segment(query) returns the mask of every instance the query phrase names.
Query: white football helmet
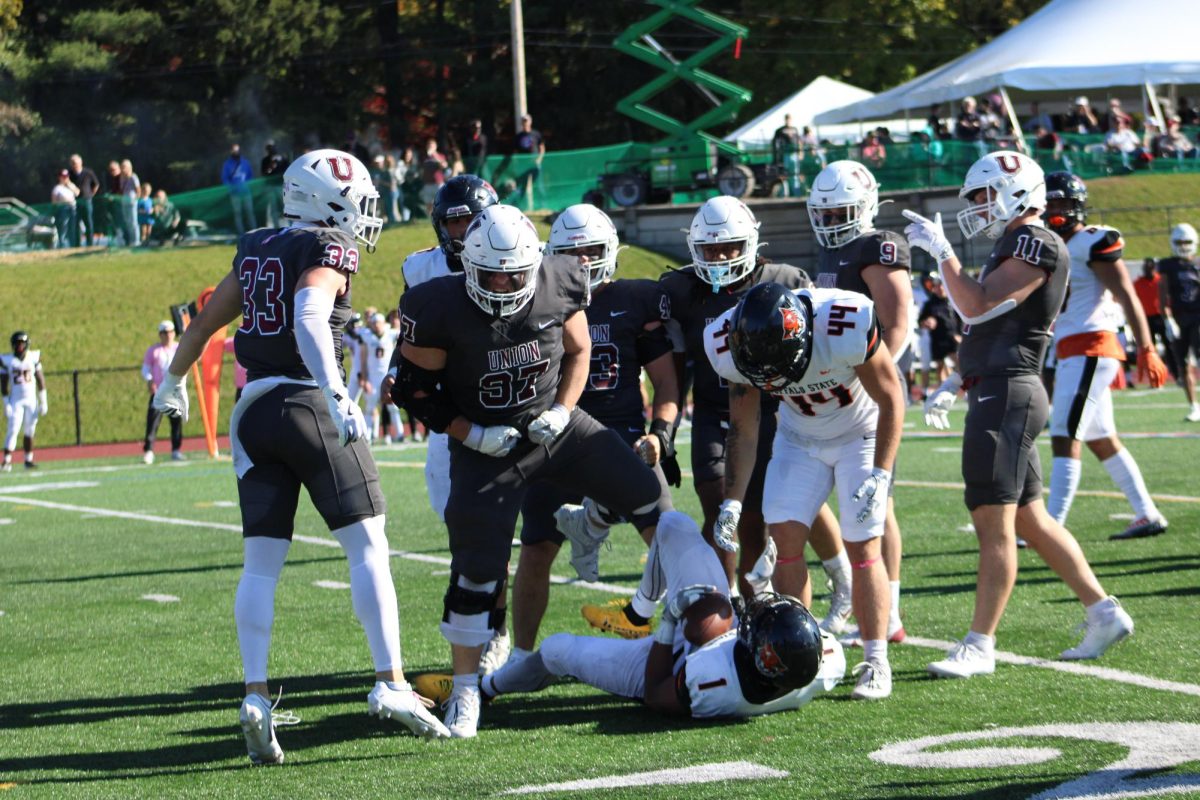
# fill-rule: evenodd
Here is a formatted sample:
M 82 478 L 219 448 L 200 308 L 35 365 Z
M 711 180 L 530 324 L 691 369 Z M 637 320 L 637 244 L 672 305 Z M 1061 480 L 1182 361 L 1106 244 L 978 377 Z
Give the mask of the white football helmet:
M 384 221 L 378 210 L 379 193 L 374 186 L 367 168 L 354 155 L 334 149 L 319 149 L 302 155 L 289 166 L 283 176 L 283 216 L 288 219 L 339 228 L 372 249 L 378 240 Z
M 829 164 L 815 177 L 808 200 L 808 208 L 811 226 L 820 245 L 830 249 L 838 248 L 874 229 L 874 220 L 878 210 L 878 183 L 870 171 L 862 164 L 849 160 L 840 160 Z
M 717 196 L 706 201 L 694 216 L 687 239 L 696 275 L 712 286 L 714 293 L 721 288 L 738 282 L 751 273 L 756 266 L 759 222 L 743 202 L 731 196 Z M 716 261 L 707 261 L 703 257 L 700 245 L 739 241 L 743 243 L 740 254 L 732 258 Z
M 1046 205 L 1046 192 L 1044 171 L 1034 160 L 1023 154 L 1013 151 L 996 151 L 981 157 L 969 169 L 958 196 L 968 202 L 968 206 L 957 214 L 957 221 L 965 237 L 971 238 L 981 233 L 991 239 L 998 239 L 1009 221 L 1034 209 L 1044 209 Z M 987 196 L 982 203 L 974 204 L 969 198 L 981 189 L 987 189 Z
M 1197 249 L 1197 230 L 1191 225 L 1184 222 L 1173 227 L 1170 235 L 1172 253 L 1179 258 L 1189 259 L 1196 255 Z
M 543 246 L 533 225 L 519 209 L 510 205 L 498 204 L 484 209 L 473 220 L 464 237 L 464 246 L 460 256 L 464 269 L 468 296 L 484 311 L 498 318 L 511 316 L 524 307 L 533 296 L 537 283 L 537 275 L 543 256 Z M 490 288 L 492 277 L 496 272 L 511 276 L 512 288 L 507 291 L 497 291 Z
M 616 259 L 619 246 L 619 241 L 616 229 L 608 215 L 593 205 L 584 203 L 570 206 L 559 214 L 552 226 L 549 238 L 548 248 L 551 253 L 569 253 L 576 248 L 599 246 L 604 248 L 604 255 L 594 258 L 589 257 L 588 265 L 590 286 L 593 290 L 601 283 L 611 278 L 617 267 Z

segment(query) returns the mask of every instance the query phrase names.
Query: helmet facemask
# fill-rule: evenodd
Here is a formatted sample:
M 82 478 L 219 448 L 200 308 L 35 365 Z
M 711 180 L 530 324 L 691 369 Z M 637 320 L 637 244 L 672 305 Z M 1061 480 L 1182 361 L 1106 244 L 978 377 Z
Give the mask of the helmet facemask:
M 617 256 L 620 246 L 616 230 L 607 214 L 590 204 L 577 204 L 566 209 L 556 218 L 550 233 L 548 248 L 551 253 L 575 256 L 587 256 L 590 289 L 594 289 L 612 277 L 617 267 Z
M 868 169 L 858 162 L 843 160 L 828 165 L 814 179 L 808 202 L 810 223 L 819 244 L 826 249 L 835 249 L 843 246 L 874 229 L 874 221 L 879 209 L 878 184 Z
M 965 237 L 972 238 L 982 233 L 989 239 L 998 239 L 1011 221 L 1034 209 L 1044 209 L 1046 193 L 1044 173 L 1038 165 L 1026 156 L 1015 152 L 997 151 L 981 158 L 969 170 L 959 196 L 969 204 L 957 214 L 957 222 Z M 983 199 L 976 199 L 981 192 L 985 192 Z
M 464 239 L 464 248 L 460 256 L 464 269 L 467 294 L 482 310 L 496 318 L 504 318 L 517 314 L 532 298 L 537 286 L 537 273 L 541 265 L 543 247 L 532 224 L 519 210 L 511 206 L 495 205 L 483 210 L 473 221 Z M 505 289 L 497 288 L 498 275 L 507 277 Z
M 1197 233 L 1193 226 L 1185 222 L 1174 227 L 1171 233 L 1171 251 L 1177 257 L 1185 259 L 1192 259 L 1197 253 Z
M 747 207 L 736 198 L 721 196 L 708 200 L 696 214 L 688 233 L 687 242 L 696 274 L 712 287 L 714 293 L 725 287 L 736 284 L 751 274 L 757 265 L 758 233 L 759 224 Z M 722 245 L 725 252 L 722 257 L 705 256 L 705 249 L 715 249 L 713 245 Z M 737 255 L 727 255 L 728 251 L 737 249 Z

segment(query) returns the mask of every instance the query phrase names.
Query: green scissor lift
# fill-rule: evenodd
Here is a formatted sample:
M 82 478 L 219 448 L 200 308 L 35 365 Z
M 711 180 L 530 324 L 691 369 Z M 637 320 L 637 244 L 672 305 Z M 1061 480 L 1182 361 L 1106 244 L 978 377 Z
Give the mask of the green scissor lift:
M 752 95 L 749 90 L 703 70 L 701 66 L 721 54 L 747 35 L 749 29 L 695 6 L 697 0 L 651 0 L 663 9 L 631 26 L 615 40 L 615 48 L 660 70 L 664 73 L 620 100 L 616 109 L 667 134 L 666 138 L 647 146 L 644 159 L 613 165 L 601 179 L 606 192 L 621 206 L 630 206 L 657 199 L 669 200 L 678 193 L 710 190 L 718 184 L 718 168 L 725 163 L 736 164 L 742 154 L 736 144 L 726 142 L 705 132 L 704 128 L 733 120 Z M 686 21 L 713 32 L 716 40 L 684 60 L 677 59 L 654 39 L 654 33 L 668 23 Z M 686 123 L 647 105 L 652 99 L 681 83 L 702 94 L 713 107 Z

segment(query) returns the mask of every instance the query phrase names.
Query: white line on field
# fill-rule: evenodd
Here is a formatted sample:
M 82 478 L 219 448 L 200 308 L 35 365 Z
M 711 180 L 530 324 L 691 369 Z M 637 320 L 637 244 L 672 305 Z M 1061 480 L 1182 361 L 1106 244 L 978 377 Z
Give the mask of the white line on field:
M 142 599 L 160 603 L 170 603 L 179 602 L 180 598 L 174 595 L 151 593 L 142 595 Z
M 98 482 L 88 481 L 73 481 L 71 482 L 60 482 L 21 484 L 0 487 L 0 494 L 12 494 L 29 493 L 47 490 L 87 488 L 93 488 L 99 486 Z
M 965 487 L 962 483 L 929 481 L 901 480 L 893 481 L 896 486 L 914 488 L 961 490 Z M 1200 504 L 1200 497 L 1169 494 L 1151 494 L 1152 499 L 1158 502 L 1173 502 L 1195 504 Z M 1080 496 L 1086 496 L 1116 499 L 1124 499 L 1125 495 L 1121 492 L 1106 490 L 1078 490 L 1076 494 Z M 1043 493 L 1049 495 L 1049 489 L 1045 488 Z
M 500 795 L 519 795 L 552 792 L 599 790 L 656 785 L 679 785 L 709 783 L 731 780 L 756 780 L 787 777 L 790 773 L 745 761 L 703 764 L 678 768 L 556 783 L 523 786 L 503 791 Z
M 1076 675 L 1082 675 L 1154 689 L 1200 696 L 1200 685 L 1163 680 L 1121 670 L 1088 665 L 1073 661 L 1061 661 L 1025 656 L 1009 652 L 996 650 L 995 655 L 996 661 L 1014 665 L 1038 667 Z M 934 649 L 949 650 L 955 646 L 955 642 L 907 636 L 903 643 Z
M 1200 696 L 1200 685 L 1162 680 L 1120 670 L 1079 664 L 1075 662 L 1062 662 L 997 651 L 996 658 L 1000 662 L 1024 666 L 1032 666 L 1154 689 Z M 168 525 L 226 531 L 241 532 L 241 525 L 195 520 L 69 504 L 26 497 L 7 497 L 0 493 L 0 502 L 25 505 Z M 634 594 L 634 588 L 599 582 L 592 582 L 552 575 L 551 582 L 629 596 Z M 448 557 L 403 551 L 391 550 L 390 555 L 403 559 L 447 567 L 451 562 Z M 954 642 L 909 636 L 904 642 L 917 646 L 948 651 Z M 326 547 L 341 548 L 335 539 L 298 534 L 293 537 L 294 541 Z M 931 488 L 962 488 L 955 484 L 930 484 Z M 1200 502 L 1200 498 L 1179 498 L 1184 502 Z M 903 484 L 917 482 L 897 482 Z
M 328 580 L 318 580 L 313 582 L 313 585 L 319 588 L 322 588 L 334 590 L 344 590 L 350 588 L 350 584 L 345 582 Z

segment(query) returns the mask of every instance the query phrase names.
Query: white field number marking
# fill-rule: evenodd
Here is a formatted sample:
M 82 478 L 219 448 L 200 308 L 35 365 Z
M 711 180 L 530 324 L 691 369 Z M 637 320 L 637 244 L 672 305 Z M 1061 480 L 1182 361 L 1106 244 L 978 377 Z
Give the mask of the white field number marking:
M 515 795 L 551 792 L 601 790 L 628 787 L 641 787 L 653 785 L 676 785 L 709 783 L 732 780 L 756 780 L 787 777 L 789 773 L 744 761 L 704 764 L 679 768 L 556 783 L 524 786 L 503 791 L 501 795 Z
M 1033 747 L 1016 743 L 1010 746 L 996 744 L 1004 739 L 1065 738 L 1112 743 L 1129 747 L 1126 757 L 1086 775 L 1034 795 L 1030 800 L 1111 800 L 1172 794 L 1200 793 L 1200 774 L 1154 775 L 1142 778 L 1135 777 L 1138 773 L 1167 770 L 1198 759 L 1200 752 L 1200 725 L 1184 723 L 1127 722 L 1121 723 L 1054 724 L 1034 726 L 997 728 L 920 738 L 886 746 L 872 753 L 869 758 L 879 763 L 916 768 L 956 769 L 1001 768 L 1048 762 L 1060 756 L 1062 751 L 1052 747 Z M 983 740 L 987 746 L 970 749 L 935 749 L 951 744 Z
M 158 594 L 153 593 L 142 595 L 142 599 L 160 603 L 171 603 L 180 601 L 179 597 L 167 594 Z
M 313 582 L 313 585 L 320 588 L 335 590 L 344 590 L 350 588 L 350 584 L 344 582 L 329 580 L 319 580 Z

